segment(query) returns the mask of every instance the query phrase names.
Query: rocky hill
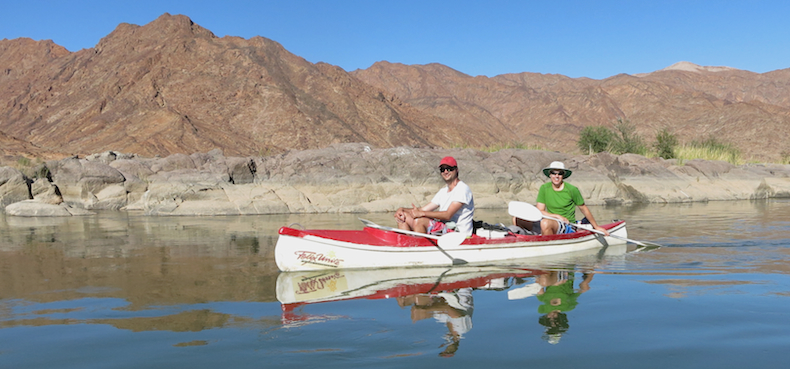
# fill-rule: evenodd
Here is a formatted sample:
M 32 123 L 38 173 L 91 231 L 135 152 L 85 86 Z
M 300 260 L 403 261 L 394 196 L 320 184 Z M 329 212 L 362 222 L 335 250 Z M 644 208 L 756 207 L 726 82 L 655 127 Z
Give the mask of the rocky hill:
M 446 145 L 466 139 L 448 123 L 411 107 L 354 78 L 338 67 L 322 63 L 314 64 L 288 52 L 279 43 L 260 37 L 247 40 L 234 37 L 219 38 L 186 17 L 166 14 L 144 26 L 121 24 L 93 48 L 72 53 L 51 42 L 22 39 L 0 41 L 0 93 L 5 104 L 0 109 L 0 139 L 28 143 L 27 147 L 2 146 L 6 155 L 24 154 L 31 151 L 47 154 L 88 154 L 112 149 L 146 156 L 201 152 L 219 148 L 228 154 L 250 155 L 320 147 L 342 142 L 365 142 L 384 147 L 407 145 L 419 146 Z
M 545 149 L 569 152 L 576 149 L 575 144 L 582 127 L 593 125 L 611 126 L 619 119 L 628 120 L 647 141 L 652 141 L 659 130 L 666 128 L 678 135 L 682 143 L 713 137 L 736 146 L 749 158 L 757 160 L 778 160 L 782 152 L 790 150 L 790 69 L 761 74 L 729 68 L 700 67 L 689 63 L 679 63 L 663 70 L 639 76 L 619 75 L 602 80 L 530 73 L 500 75 L 492 78 L 467 76 L 442 65 L 406 65 L 380 62 L 367 69 L 351 72 L 354 76 L 376 87 L 387 91 L 412 106 L 466 127 L 483 127 L 489 133 L 494 133 L 502 141 L 539 146 Z
M 603 80 L 525 73 L 475 78 L 438 64 L 408 66 L 383 62 L 350 73 L 326 63 L 313 64 L 285 50 L 279 43 L 265 38 L 217 37 L 185 16 L 165 14 L 145 26 L 121 24 L 93 48 L 71 52 L 51 42 L 24 39 L 0 40 L 0 155 L 53 158 L 102 152 L 112 150 L 145 156 L 198 153 L 220 148 L 226 155 L 259 156 L 294 149 L 322 148 L 336 143 L 363 142 L 379 148 L 403 146 L 420 147 L 482 146 L 513 143 L 535 145 L 548 150 L 574 152 L 579 131 L 587 125 L 612 125 L 618 118 L 630 121 L 649 142 L 660 128 L 669 128 L 685 142 L 713 136 L 738 146 L 749 160 L 775 161 L 790 148 L 790 69 L 760 74 L 723 67 L 700 67 L 686 62 L 642 76 L 618 75 Z

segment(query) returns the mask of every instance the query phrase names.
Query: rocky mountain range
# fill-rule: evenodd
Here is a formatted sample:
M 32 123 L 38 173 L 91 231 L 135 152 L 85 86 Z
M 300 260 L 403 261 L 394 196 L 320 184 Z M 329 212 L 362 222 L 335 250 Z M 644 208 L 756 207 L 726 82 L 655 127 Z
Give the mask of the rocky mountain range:
M 684 62 L 644 75 L 618 75 L 602 80 L 530 73 L 509 74 L 492 77 L 470 76 L 440 64 L 408 65 L 379 62 L 367 69 L 348 72 L 327 63 L 312 63 L 285 50 L 279 43 L 265 38 L 218 37 L 182 15 L 165 14 L 145 26 L 122 24 L 92 48 L 71 52 L 49 40 L 35 41 L 26 38 L 0 41 L 0 155 L 51 158 L 81 156 L 111 150 L 145 156 L 185 154 L 221 149 L 226 155 L 260 156 L 287 151 L 320 148 L 339 143 L 365 142 L 374 147 L 476 147 L 513 144 L 530 145 L 553 151 L 574 152 L 579 132 L 588 125 L 611 125 L 619 119 L 628 120 L 650 142 L 659 129 L 667 128 L 685 142 L 713 137 L 737 146 L 749 160 L 774 161 L 790 149 L 790 68 L 761 74 L 723 67 L 703 67 Z
M 568 152 L 574 150 L 578 134 L 584 126 L 611 126 L 619 119 L 629 121 L 649 143 L 658 131 L 665 128 L 676 134 L 682 143 L 713 137 L 736 146 L 748 157 L 765 160 L 778 159 L 781 151 L 790 149 L 790 69 L 761 74 L 736 69 L 702 67 L 687 63 L 679 63 L 663 70 L 639 76 L 622 74 L 601 80 L 529 73 L 499 75 L 491 78 L 465 75 L 440 64 L 410 66 L 380 62 L 367 69 L 351 72 L 354 76 L 378 88 L 386 90 L 412 106 L 470 129 L 484 127 L 504 141 L 533 145 L 546 149 Z

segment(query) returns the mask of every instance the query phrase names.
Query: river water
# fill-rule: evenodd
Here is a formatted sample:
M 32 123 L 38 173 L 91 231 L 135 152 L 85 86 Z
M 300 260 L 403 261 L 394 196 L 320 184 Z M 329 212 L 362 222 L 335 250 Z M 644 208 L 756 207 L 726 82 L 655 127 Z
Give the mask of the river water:
M 629 238 L 663 244 L 656 250 L 615 247 L 606 251 L 518 265 L 477 268 L 432 268 L 412 270 L 279 274 L 272 256 L 278 227 L 295 223 L 308 228 L 362 229 L 356 214 L 154 218 L 130 213 L 108 212 L 88 217 L 54 218 L 0 217 L 0 368 L 262 368 L 303 366 L 320 367 L 424 367 L 450 364 L 454 369 L 499 366 L 570 368 L 719 368 L 784 367 L 790 342 L 790 200 L 773 200 L 617 207 L 591 207 L 598 220 L 627 219 Z M 478 210 L 476 218 L 492 223 L 509 221 L 504 210 Z M 390 214 L 366 214 L 362 217 L 390 226 L 393 222 Z M 331 301 L 298 304 L 318 297 Z

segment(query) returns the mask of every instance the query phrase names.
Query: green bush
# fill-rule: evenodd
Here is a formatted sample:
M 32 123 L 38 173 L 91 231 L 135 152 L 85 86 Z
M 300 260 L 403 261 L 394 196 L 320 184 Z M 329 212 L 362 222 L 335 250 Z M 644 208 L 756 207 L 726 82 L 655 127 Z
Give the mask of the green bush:
M 608 149 L 614 137 L 614 133 L 609 128 L 602 126 L 587 126 L 582 129 L 577 145 L 581 152 L 589 152 L 589 154 L 597 153 L 605 151 Z
M 675 153 L 678 145 L 677 137 L 666 128 L 665 128 L 658 132 L 656 136 L 656 140 L 653 146 L 656 151 L 657 155 L 665 159 L 672 159 L 676 157 Z
M 620 118 L 613 128 L 615 128 L 609 151 L 615 154 L 633 153 L 643 155 L 647 155 L 647 148 L 645 145 L 641 136 L 635 133 L 636 128 L 628 121 L 624 121 Z

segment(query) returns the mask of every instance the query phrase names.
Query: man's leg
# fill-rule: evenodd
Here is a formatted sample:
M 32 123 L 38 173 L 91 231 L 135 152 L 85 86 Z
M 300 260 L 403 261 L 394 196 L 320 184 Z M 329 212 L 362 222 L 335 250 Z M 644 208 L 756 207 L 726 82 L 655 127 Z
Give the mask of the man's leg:
M 559 224 L 556 220 L 546 219 L 545 218 L 541 220 L 541 233 L 544 235 L 552 235 L 557 233 L 559 228 Z
M 430 226 L 431 219 L 426 217 L 416 219 L 411 217 L 407 215 L 403 222 L 398 222 L 398 228 L 403 230 L 407 230 L 422 233 L 427 233 Z
M 422 233 L 427 233 L 429 228 L 430 228 L 431 219 L 423 217 L 423 218 L 414 219 L 413 227 L 412 231 Z
M 398 221 L 397 225 L 399 229 L 404 230 L 412 231 L 413 229 L 414 218 L 405 217 L 407 218 L 403 221 Z

